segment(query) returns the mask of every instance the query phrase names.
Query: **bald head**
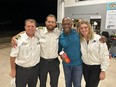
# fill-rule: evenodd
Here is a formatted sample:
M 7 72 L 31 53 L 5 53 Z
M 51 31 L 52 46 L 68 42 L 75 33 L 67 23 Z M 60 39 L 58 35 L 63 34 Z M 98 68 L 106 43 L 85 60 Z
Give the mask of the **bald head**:
M 72 24 L 72 20 L 68 17 L 64 17 L 62 20 L 62 22 L 66 21 L 70 21 Z
M 62 20 L 62 25 L 64 33 L 68 34 L 69 33 L 70 33 L 72 26 L 72 20 L 68 17 L 64 17 Z

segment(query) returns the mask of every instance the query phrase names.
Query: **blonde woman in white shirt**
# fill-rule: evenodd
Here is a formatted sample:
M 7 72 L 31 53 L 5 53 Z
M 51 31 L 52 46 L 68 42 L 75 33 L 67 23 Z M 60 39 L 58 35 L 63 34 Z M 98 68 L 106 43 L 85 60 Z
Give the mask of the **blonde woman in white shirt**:
M 84 87 L 98 87 L 99 81 L 105 79 L 105 71 L 107 70 L 109 63 L 109 54 L 108 49 L 106 43 L 102 43 L 100 42 L 100 38 L 101 36 L 97 34 L 95 34 L 89 22 L 87 21 L 81 21 L 78 29 L 79 29 L 80 36 L 81 40 L 81 50 L 82 54 L 83 66 L 83 73 L 86 84 L 86 86 Z

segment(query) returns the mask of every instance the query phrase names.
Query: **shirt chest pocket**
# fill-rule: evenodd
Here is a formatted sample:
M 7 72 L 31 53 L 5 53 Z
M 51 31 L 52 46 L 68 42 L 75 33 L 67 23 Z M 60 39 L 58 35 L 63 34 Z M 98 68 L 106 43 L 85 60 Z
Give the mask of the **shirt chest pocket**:
M 29 47 L 29 44 L 22 44 L 19 49 L 19 54 L 20 56 L 27 57 L 28 56 L 30 52 L 29 52 L 31 49 L 31 47 Z
M 39 50 L 40 50 L 40 43 L 41 42 L 37 41 L 33 43 L 33 51 L 35 51 L 35 52 Z

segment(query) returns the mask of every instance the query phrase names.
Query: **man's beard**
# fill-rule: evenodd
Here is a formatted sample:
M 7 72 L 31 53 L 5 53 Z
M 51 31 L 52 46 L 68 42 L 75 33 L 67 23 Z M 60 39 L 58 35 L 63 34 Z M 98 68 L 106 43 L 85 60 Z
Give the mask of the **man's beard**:
M 55 29 L 53 28 L 46 28 L 50 31 L 53 31 Z
M 47 27 L 48 31 L 53 31 L 55 27 Z

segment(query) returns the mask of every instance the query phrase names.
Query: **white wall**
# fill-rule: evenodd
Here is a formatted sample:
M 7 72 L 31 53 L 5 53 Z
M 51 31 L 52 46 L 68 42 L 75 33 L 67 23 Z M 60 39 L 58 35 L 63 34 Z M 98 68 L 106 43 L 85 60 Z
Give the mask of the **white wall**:
M 65 15 L 67 16 L 67 14 L 70 18 L 70 14 L 76 12 L 78 10 L 78 12 L 79 12 L 82 13 L 83 13 L 84 10 L 82 9 L 80 10 L 79 10 L 79 7 L 85 8 L 84 7 L 86 8 L 86 6 L 90 6 L 91 8 L 92 4 L 94 7 L 94 5 L 98 5 L 99 6 L 101 4 L 105 4 L 109 2 L 116 2 L 116 0 L 91 0 L 75 2 L 75 0 L 62 0 L 58 0 L 58 3 L 60 1 L 60 4 L 58 6 L 58 12 L 56 13 L 58 13 L 57 17 L 59 17 L 57 19 L 59 20 L 57 21 L 61 23 L 62 20 Z M 105 29 L 105 21 L 106 17 L 105 19 L 106 14 L 105 16 L 106 12 L 106 9 L 103 9 L 103 11 L 98 11 L 101 9 L 99 8 L 97 12 L 99 12 L 99 15 L 103 16 L 102 17 L 101 26 L 102 24 L 101 28 L 102 30 Z M 71 11 L 68 11 L 68 14 L 67 11 L 66 12 L 67 8 Z M 112 30 L 110 30 L 109 31 L 111 34 L 112 32 Z M 73 7 L 76 9 L 71 9 L 69 8 L 74 8 Z M 78 9 L 77 8 L 74 7 L 76 7 L 78 6 Z M 116 32 L 116 30 L 113 30 L 114 31 Z M 89 10 L 92 11 L 94 10 Z M 81 11 L 81 10 L 83 11 L 81 12 Z M 90 18 L 89 16 L 88 18 Z
M 88 0 L 84 1 L 72 0 L 65 0 L 65 7 L 75 6 L 84 5 L 90 5 L 103 3 L 112 2 L 116 2 L 116 0 Z M 77 1 L 77 2 L 76 3 L 76 1 Z
M 64 14 L 65 10 L 64 8 L 67 7 L 75 6 L 86 5 L 90 5 L 103 3 L 112 2 L 116 2 L 116 0 L 89 0 L 85 1 L 71 0 L 58 0 L 57 3 L 57 21 L 58 23 L 62 21 L 62 17 L 63 19 L 65 12 Z M 77 1 L 77 2 L 76 3 L 76 1 Z

